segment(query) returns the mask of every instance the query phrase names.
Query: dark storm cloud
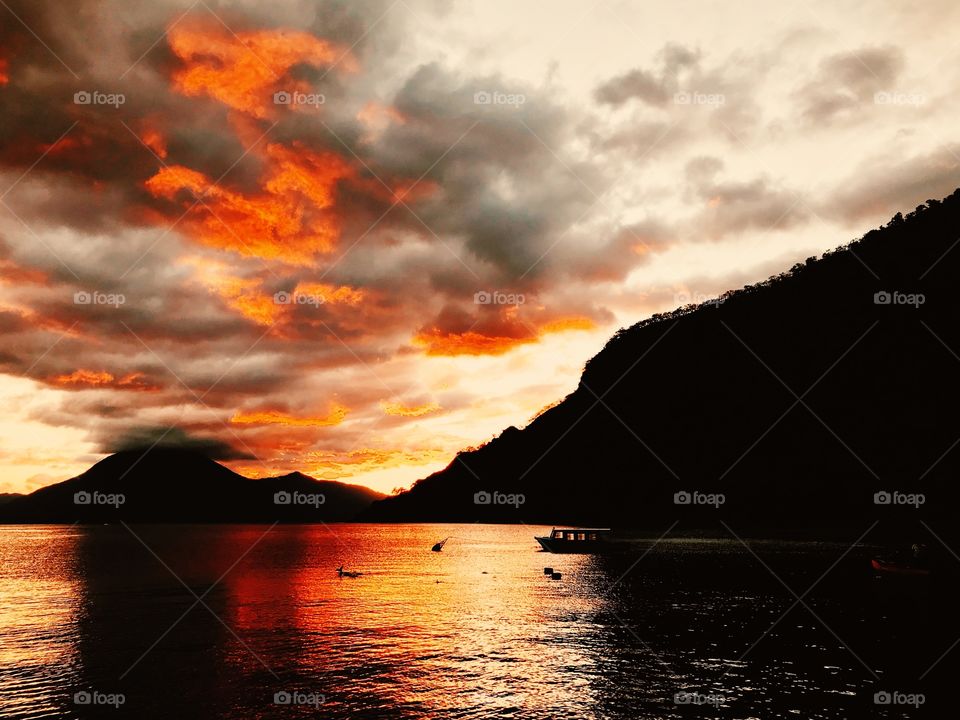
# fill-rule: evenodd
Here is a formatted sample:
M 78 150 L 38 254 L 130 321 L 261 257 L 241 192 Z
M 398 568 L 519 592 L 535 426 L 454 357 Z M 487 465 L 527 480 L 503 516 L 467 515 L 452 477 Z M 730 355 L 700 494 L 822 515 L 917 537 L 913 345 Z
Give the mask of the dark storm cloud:
M 156 163 L 123 125 L 124 121 L 137 133 L 144 118 L 161 111 L 184 115 L 188 104 L 169 93 L 162 76 L 150 71 L 145 61 L 131 69 L 136 56 L 127 56 L 131 43 L 104 3 L 82 2 L 72 3 L 69 11 L 54 3 L 10 2 L 0 39 L 9 63 L 10 81 L 0 95 L 0 162 L 9 166 L 29 166 L 46 150 L 43 162 L 32 171 L 32 178 L 53 174 L 114 184 L 111 189 L 137 194 L 137 181 L 148 177 Z M 146 3 L 132 3 L 121 11 L 137 15 L 136 26 L 151 43 L 161 39 L 168 13 L 146 12 Z M 86 105 L 74 103 L 75 92 L 123 93 L 124 101 L 119 105 Z M 14 12 L 31 31 L 12 18 Z M 104 210 L 117 210 L 122 202 Z M 62 135 L 59 145 L 50 147 Z
M 596 169 L 565 155 L 564 146 L 571 137 L 573 126 L 566 112 L 544 91 L 511 83 L 498 76 L 475 78 L 456 76 L 435 63 L 420 68 L 401 89 L 392 103 L 409 121 L 391 126 L 368 150 L 371 161 L 397 175 L 421 176 L 440 187 L 436 197 L 424 200 L 417 213 L 436 234 L 463 239 L 466 263 L 477 275 L 498 282 L 515 281 L 529 271 L 549 246 L 552 237 L 578 218 L 590 204 L 593 194 L 605 190 L 605 181 Z M 476 93 L 499 93 L 504 97 L 524 97 L 521 104 L 477 104 Z
M 120 437 L 106 440 L 101 444 L 100 451 L 105 453 L 128 452 L 144 452 L 151 448 L 188 450 L 202 454 L 211 459 L 218 460 L 230 460 L 255 459 L 252 454 L 235 448 L 228 443 L 214 438 L 193 436 L 181 428 L 175 427 L 141 427 L 132 429 Z

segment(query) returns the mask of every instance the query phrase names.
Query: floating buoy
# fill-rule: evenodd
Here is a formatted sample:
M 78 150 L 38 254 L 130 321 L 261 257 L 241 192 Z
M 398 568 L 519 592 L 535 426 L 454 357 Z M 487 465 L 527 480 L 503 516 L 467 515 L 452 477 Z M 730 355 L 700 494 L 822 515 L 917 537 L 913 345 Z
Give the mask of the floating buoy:
M 543 572 L 546 575 L 552 575 L 554 571 L 552 567 L 544 567 Z
M 551 579 L 556 580 L 560 580 L 562 576 L 563 575 L 559 572 L 553 572 L 551 575 Z

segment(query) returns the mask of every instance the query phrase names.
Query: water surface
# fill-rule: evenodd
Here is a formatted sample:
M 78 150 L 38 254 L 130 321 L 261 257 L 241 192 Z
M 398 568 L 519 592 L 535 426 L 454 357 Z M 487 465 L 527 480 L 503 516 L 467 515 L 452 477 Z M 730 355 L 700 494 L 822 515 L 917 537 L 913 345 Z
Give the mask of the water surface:
M 914 627 L 923 613 L 923 591 L 877 587 L 866 566 L 873 548 L 855 547 L 804 599 L 804 608 L 783 584 L 802 594 L 850 548 L 842 544 L 752 542 L 761 562 L 735 540 L 663 540 L 651 549 L 652 541 L 619 556 L 553 555 L 539 551 L 533 537 L 549 527 L 471 525 L 440 525 L 0 527 L 0 718 L 348 718 L 577 718 L 788 717 L 815 718 L 886 717 L 872 699 L 877 689 L 895 689 L 915 668 Z M 75 703 L 77 692 L 99 693 L 92 705 Z M 337 578 L 336 566 L 363 572 L 359 578 Z M 543 576 L 544 565 L 564 573 L 558 582 Z M 451 536 L 442 553 L 430 552 L 433 542 Z M 124 704 L 111 707 L 110 696 L 120 694 Z M 909 708 L 899 708 L 897 717 L 912 717 Z

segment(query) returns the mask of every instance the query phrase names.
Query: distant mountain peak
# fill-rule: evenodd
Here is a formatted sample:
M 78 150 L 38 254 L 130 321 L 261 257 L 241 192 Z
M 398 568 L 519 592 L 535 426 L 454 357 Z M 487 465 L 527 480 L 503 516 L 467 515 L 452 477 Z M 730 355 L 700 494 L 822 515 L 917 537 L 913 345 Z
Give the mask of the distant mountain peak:
M 305 480 L 307 481 L 320 482 L 315 478 L 298 471 L 294 471 L 283 475 L 269 478 L 275 480 L 297 480 L 301 481 Z
M 247 478 L 214 461 L 202 449 L 155 446 L 141 449 L 126 449 L 102 459 L 79 476 L 0 503 L 0 522 L 276 522 L 324 522 L 350 520 L 382 494 L 365 487 L 332 481 L 319 481 L 299 472 L 257 481 Z

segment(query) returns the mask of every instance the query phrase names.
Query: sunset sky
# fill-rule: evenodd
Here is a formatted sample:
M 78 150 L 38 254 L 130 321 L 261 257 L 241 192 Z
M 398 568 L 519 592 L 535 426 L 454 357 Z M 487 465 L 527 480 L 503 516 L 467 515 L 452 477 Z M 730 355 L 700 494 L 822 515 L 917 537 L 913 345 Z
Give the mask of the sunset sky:
M 73 476 L 113 450 L 155 442 L 216 444 L 231 467 L 252 477 L 298 471 L 390 491 L 446 466 L 457 450 L 485 442 L 509 425 L 520 426 L 575 388 L 583 365 L 615 330 L 652 314 L 762 280 L 959 186 L 960 38 L 941 29 L 960 25 L 957 3 L 770 2 L 569 2 L 397 0 L 342 2 L 2 0 L 0 12 L 0 491 L 23 492 Z

